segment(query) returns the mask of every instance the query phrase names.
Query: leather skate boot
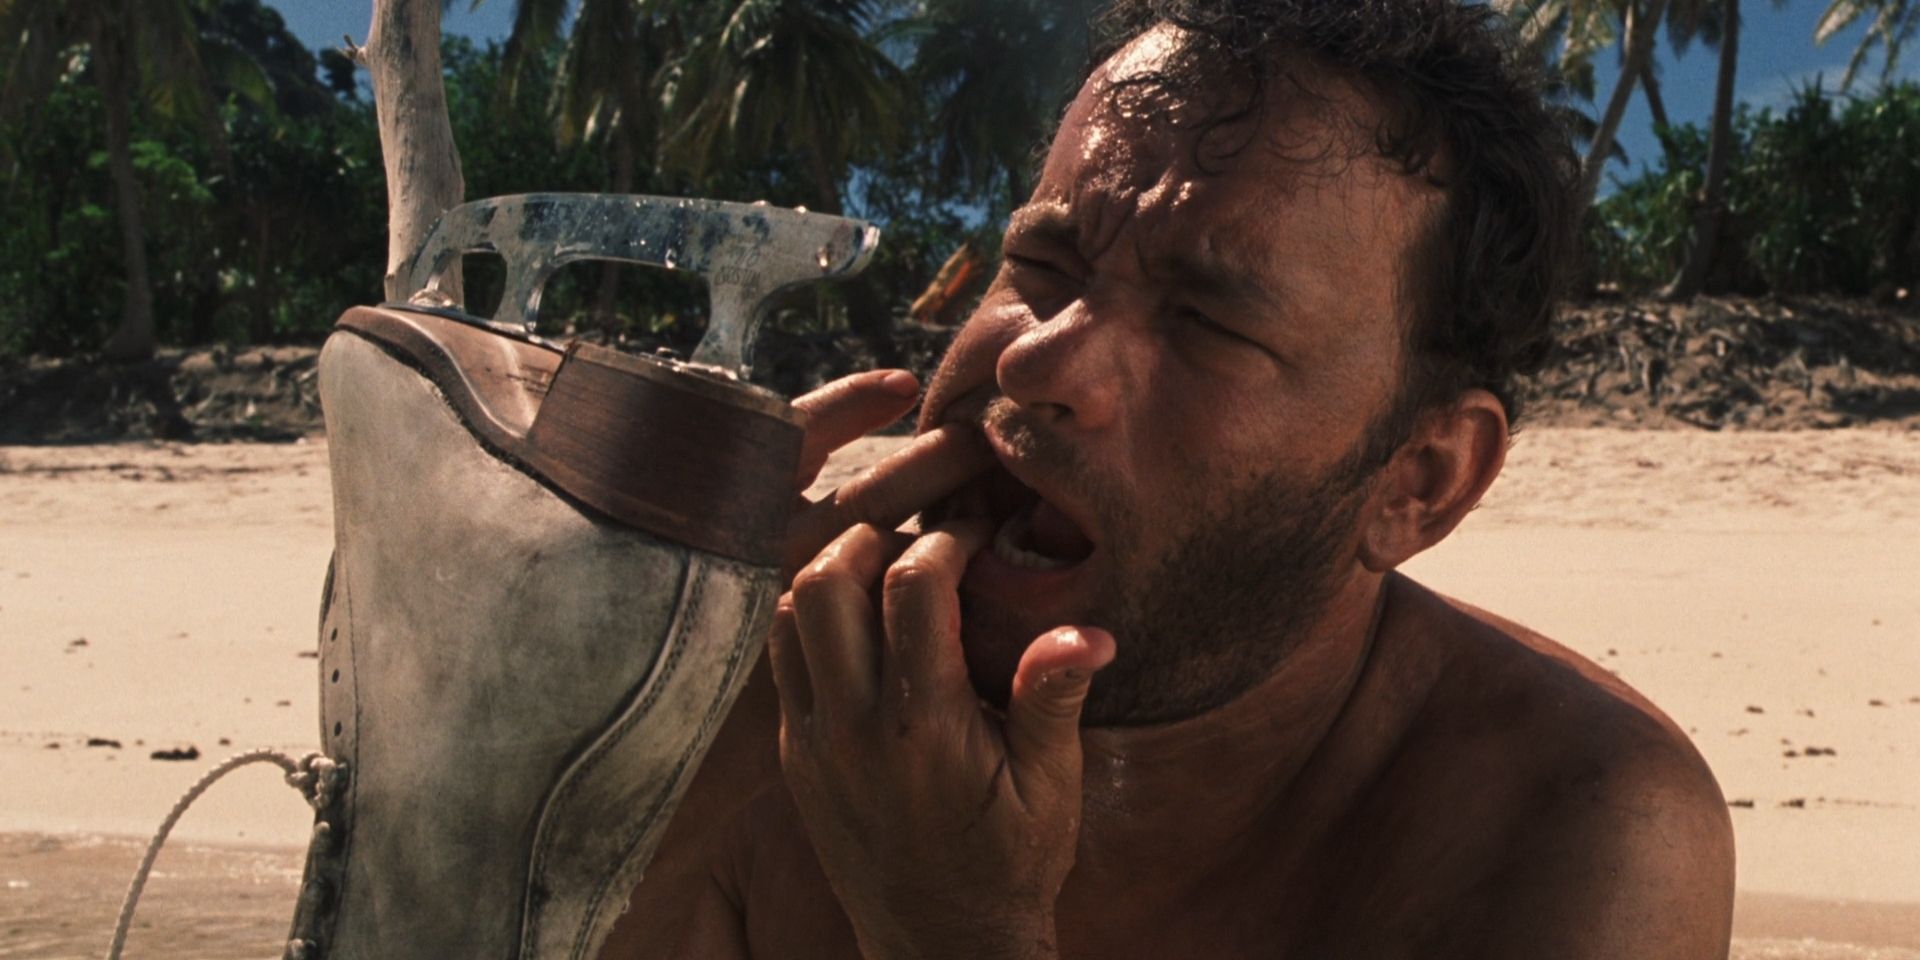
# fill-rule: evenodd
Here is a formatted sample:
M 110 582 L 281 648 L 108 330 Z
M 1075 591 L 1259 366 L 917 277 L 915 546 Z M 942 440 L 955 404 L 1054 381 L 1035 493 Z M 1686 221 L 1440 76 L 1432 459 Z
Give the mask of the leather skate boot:
M 330 446 L 336 542 L 320 624 L 321 735 L 336 769 L 327 774 L 288 954 L 331 958 L 594 958 L 761 648 L 780 586 L 779 557 L 801 440 L 801 418 L 786 402 L 741 380 L 758 303 L 793 283 L 849 274 L 864 266 L 878 233 L 854 221 L 759 206 L 623 197 L 536 195 L 466 204 L 445 216 L 413 265 L 413 303 L 347 311 L 321 353 L 320 386 Z M 529 333 L 541 286 L 556 268 L 580 258 L 628 260 L 698 271 L 710 281 L 714 316 L 693 364 L 633 356 L 580 343 L 562 349 Z M 442 278 L 471 250 L 497 250 L 509 265 L 502 310 L 489 322 L 432 303 Z

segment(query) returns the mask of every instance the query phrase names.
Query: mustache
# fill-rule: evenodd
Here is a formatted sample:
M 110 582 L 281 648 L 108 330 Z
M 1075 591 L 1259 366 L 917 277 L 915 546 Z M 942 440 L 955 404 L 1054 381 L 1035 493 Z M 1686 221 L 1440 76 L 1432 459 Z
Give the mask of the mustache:
M 1127 535 L 1126 529 L 1135 515 L 1124 480 L 1094 468 L 1083 450 L 1049 424 L 1049 416 L 1040 408 L 1025 406 L 1001 395 L 986 402 L 977 419 L 981 431 L 997 438 L 1015 461 L 1045 477 L 1052 494 L 1082 504 L 1103 524 L 1108 542 L 1117 543 Z
M 998 438 L 1016 459 L 1064 477 L 1083 478 L 1088 475 L 1084 458 L 1069 444 L 1041 424 L 1037 412 L 999 394 L 986 402 L 977 417 L 977 425 L 984 433 Z

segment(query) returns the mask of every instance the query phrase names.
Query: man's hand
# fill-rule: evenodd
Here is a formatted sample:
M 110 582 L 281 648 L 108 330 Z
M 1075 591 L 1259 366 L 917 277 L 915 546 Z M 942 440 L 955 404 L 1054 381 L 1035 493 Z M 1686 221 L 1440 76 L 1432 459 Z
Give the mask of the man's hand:
M 1093 672 L 1111 662 L 1114 640 L 1102 630 L 1062 627 L 1032 642 L 1018 666 L 1005 721 L 989 713 L 971 686 L 961 648 L 958 585 L 970 557 L 987 543 L 991 531 L 983 521 L 964 521 L 911 538 L 863 523 L 840 536 L 800 572 L 777 614 L 769 649 L 781 703 L 781 759 L 786 778 L 826 877 L 849 916 L 866 960 L 947 957 L 1054 957 L 1054 902 L 1074 860 L 1081 807 L 1080 710 Z
M 808 416 L 799 467 L 795 480 L 796 504 L 789 526 L 784 568 L 789 577 L 838 535 L 857 523 L 872 523 L 891 529 L 984 471 L 992 462 L 992 453 L 977 432 L 953 425 L 918 436 L 851 482 L 816 503 L 799 495 L 815 480 L 831 454 L 855 440 L 899 419 L 912 408 L 919 391 L 916 379 L 904 370 L 881 370 L 846 376 L 796 399 L 793 404 Z

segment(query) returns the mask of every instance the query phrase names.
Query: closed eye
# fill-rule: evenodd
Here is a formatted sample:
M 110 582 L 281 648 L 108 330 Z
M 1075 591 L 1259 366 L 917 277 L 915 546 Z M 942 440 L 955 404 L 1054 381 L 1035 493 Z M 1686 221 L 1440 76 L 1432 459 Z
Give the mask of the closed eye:
M 1005 258 L 1010 268 L 1009 280 L 1015 291 L 1038 314 L 1045 317 L 1061 310 L 1072 300 L 1079 281 L 1052 261 L 1006 252 Z
M 1214 319 L 1207 314 L 1188 306 L 1174 309 L 1175 325 L 1180 328 L 1196 329 L 1202 332 L 1213 342 L 1232 348 L 1252 348 L 1274 361 L 1280 361 L 1279 357 L 1269 345 L 1243 333 L 1233 327 Z
M 1200 311 L 1189 308 L 1183 308 L 1177 311 L 1177 316 L 1180 321 L 1208 332 L 1253 344 L 1251 340 L 1233 329 L 1213 319 Z
M 1058 266 L 1049 260 L 1009 252 L 1004 255 L 1006 259 L 1015 269 L 1038 271 L 1066 278 L 1065 272 Z

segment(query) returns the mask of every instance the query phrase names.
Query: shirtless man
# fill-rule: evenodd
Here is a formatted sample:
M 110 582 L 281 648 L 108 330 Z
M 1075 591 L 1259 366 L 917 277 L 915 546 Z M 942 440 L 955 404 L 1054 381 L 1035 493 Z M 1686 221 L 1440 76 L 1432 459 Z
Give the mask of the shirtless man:
M 1569 153 L 1528 84 L 1516 79 L 1484 7 L 1431 0 L 1213 2 L 1169 24 L 1143 12 L 1068 108 L 1031 201 L 1010 219 L 1002 271 L 933 378 L 916 441 L 797 522 L 793 580 L 762 667 L 694 783 L 606 955 L 621 958 L 1506 958 L 1704 960 L 1727 955 L 1733 883 L 1732 836 L 1722 797 L 1704 762 L 1666 716 L 1603 670 L 1525 628 L 1427 591 L 1393 570 L 1452 531 L 1497 476 L 1509 441 L 1513 376 L 1539 361 L 1573 226 Z M 913 384 L 882 371 L 810 395 L 809 476 L 831 448 L 906 410 Z M 894 532 L 916 510 L 920 535 Z

